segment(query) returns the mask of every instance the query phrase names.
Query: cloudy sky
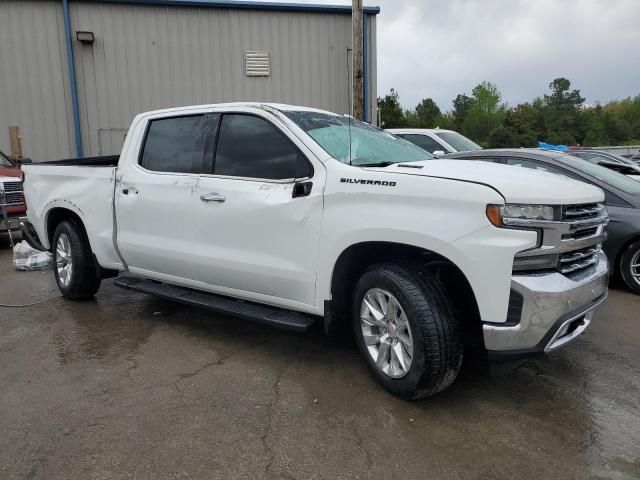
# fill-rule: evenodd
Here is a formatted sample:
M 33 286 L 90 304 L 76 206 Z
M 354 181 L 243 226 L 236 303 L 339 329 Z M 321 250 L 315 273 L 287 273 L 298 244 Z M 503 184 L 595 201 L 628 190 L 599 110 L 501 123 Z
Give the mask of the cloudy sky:
M 379 5 L 382 11 L 378 19 L 378 95 L 384 95 L 393 87 L 399 92 L 402 106 L 413 107 L 423 98 L 432 97 L 443 110 L 451 109 L 451 100 L 459 93 L 470 93 L 475 84 L 485 80 L 496 83 L 506 102 L 513 105 L 547 93 L 549 82 L 560 75 L 569 78 L 575 88 L 579 88 L 588 103 L 640 95 L 640 0 L 365 0 L 365 5 Z M 308 0 L 308 3 L 351 4 L 348 0 Z

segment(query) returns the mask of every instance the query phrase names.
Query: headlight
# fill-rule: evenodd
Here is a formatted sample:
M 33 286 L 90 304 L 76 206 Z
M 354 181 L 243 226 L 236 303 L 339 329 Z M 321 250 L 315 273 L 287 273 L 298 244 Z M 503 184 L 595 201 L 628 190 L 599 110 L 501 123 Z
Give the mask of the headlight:
M 556 207 L 545 205 L 529 205 L 517 204 L 495 205 L 487 205 L 486 212 L 488 218 L 492 224 L 499 227 L 515 225 L 520 226 L 529 222 L 537 222 L 552 221 L 556 219 Z

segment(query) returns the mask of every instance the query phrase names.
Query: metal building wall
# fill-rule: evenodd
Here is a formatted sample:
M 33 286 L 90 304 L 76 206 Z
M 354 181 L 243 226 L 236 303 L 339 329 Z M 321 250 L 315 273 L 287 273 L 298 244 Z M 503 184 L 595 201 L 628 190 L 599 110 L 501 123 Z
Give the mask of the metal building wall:
M 163 6 L 74 1 L 69 1 L 84 156 L 118 154 L 131 119 L 141 111 L 184 105 L 233 101 L 272 101 L 318 107 L 342 113 L 348 113 L 350 91 L 346 48 L 351 47 L 351 19 L 349 13 L 253 10 L 205 7 Z M 38 160 L 75 156 L 61 1 L 48 0 L 26 1 L 9 0 L 11 18 L 7 20 L 5 1 L 0 2 L 0 53 L 3 66 L 15 58 L 14 45 L 19 44 L 20 56 L 30 58 L 28 66 L 8 71 L 8 81 L 0 75 L 0 149 L 8 150 L 8 124 L 22 127 L 24 154 Z M 376 84 L 375 15 L 368 15 L 369 118 L 375 121 Z M 247 77 L 244 72 L 244 53 L 248 50 L 267 50 L 271 52 L 271 75 L 265 78 Z M 74 37 L 77 30 L 94 32 L 95 42 L 89 45 L 79 43 Z M 4 114 L 6 102 L 11 103 L 8 116 Z M 23 113 L 14 115 L 17 104 Z M 3 33 L 7 26 L 13 29 L 10 34 Z
M 73 123 L 69 93 L 69 82 L 66 57 L 63 20 L 60 3 L 47 0 L 1 0 L 0 5 L 0 149 L 8 154 L 10 150 L 8 127 L 15 124 L 21 128 L 24 156 L 40 160 L 70 157 L 74 152 Z

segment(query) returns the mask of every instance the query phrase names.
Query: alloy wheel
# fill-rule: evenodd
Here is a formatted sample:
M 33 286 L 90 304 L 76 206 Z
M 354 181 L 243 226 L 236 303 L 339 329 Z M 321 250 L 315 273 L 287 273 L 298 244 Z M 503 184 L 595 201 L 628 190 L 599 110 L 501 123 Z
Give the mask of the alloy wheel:
M 61 233 L 58 238 L 56 246 L 56 267 L 59 281 L 61 286 L 68 287 L 71 282 L 72 272 L 72 266 L 73 264 L 71 254 L 71 246 L 69 240 L 69 238 L 66 233 Z
M 402 378 L 409 372 L 413 357 L 413 338 L 407 317 L 399 301 L 388 291 L 378 288 L 373 288 L 366 292 L 361 303 L 360 324 L 364 341 L 368 351 L 375 364 L 377 369 L 392 378 Z

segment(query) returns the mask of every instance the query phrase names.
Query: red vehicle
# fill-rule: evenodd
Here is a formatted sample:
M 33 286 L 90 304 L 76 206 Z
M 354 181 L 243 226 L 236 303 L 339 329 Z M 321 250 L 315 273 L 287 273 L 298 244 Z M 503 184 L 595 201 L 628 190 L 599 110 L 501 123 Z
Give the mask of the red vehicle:
M 5 232 L 9 230 L 20 230 L 19 218 L 25 215 L 26 211 L 26 207 L 23 192 L 22 174 L 19 163 L 4 154 L 0 150 L 0 232 Z

